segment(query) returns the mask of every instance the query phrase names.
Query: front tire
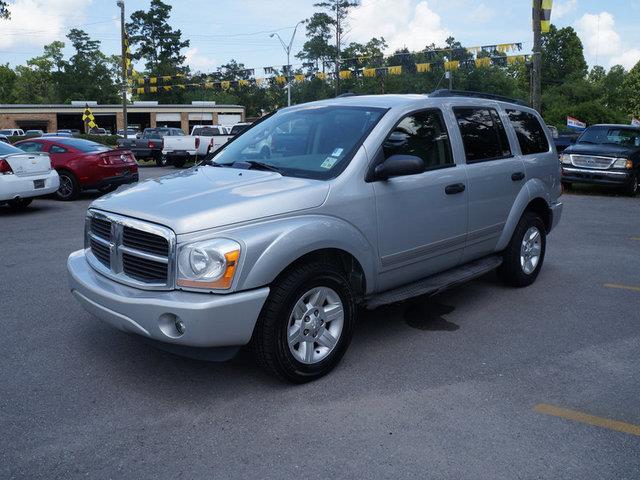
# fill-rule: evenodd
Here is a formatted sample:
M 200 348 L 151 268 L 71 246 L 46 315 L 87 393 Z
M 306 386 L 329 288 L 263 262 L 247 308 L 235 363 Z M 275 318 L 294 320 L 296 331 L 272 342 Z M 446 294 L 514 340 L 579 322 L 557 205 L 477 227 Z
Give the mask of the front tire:
M 184 159 L 177 159 L 173 161 L 173 164 L 175 168 L 183 168 L 186 163 L 186 160 Z
M 26 208 L 32 203 L 33 199 L 31 198 L 18 198 L 20 199 L 16 199 L 8 201 L 7 203 L 9 207 L 15 210 L 22 210 Z
M 79 195 L 80 191 L 80 187 L 78 182 L 75 176 L 70 172 L 66 171 L 58 172 L 59 176 L 60 184 L 59 188 L 56 192 L 56 196 L 59 200 L 66 201 L 71 201 L 76 199 Z
M 168 160 L 166 156 L 167 155 L 161 155 L 155 158 L 155 160 L 156 166 L 160 167 L 164 167 L 168 165 Z
M 328 373 L 339 363 L 351 340 L 355 319 L 355 300 L 352 288 L 344 272 L 335 265 L 320 261 L 313 261 L 288 271 L 272 285 L 271 291 L 258 320 L 252 341 L 258 362 L 269 371 L 282 379 L 295 383 L 305 383 L 319 378 Z
M 626 192 L 627 196 L 631 197 L 635 197 L 638 193 L 639 189 L 639 185 L 638 178 L 637 174 L 633 174 L 630 184 L 626 187 Z
M 497 271 L 504 282 L 515 287 L 524 287 L 534 283 L 542 267 L 546 250 L 546 229 L 544 223 L 538 214 L 531 212 L 525 212 L 517 225 L 510 242 L 503 254 L 503 263 Z

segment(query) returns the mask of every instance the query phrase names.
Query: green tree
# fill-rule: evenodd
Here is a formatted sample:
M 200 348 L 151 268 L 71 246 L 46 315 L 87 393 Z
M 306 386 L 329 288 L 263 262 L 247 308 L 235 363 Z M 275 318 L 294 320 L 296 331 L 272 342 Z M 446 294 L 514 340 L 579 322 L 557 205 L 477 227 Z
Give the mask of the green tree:
M 129 33 L 131 46 L 136 49 L 132 53 L 133 59 L 144 61 L 146 74 L 152 76 L 176 75 L 189 73 L 189 67 L 184 65 L 186 57 L 182 54 L 182 50 L 190 46 L 190 40 L 182 40 L 182 33 L 180 29 L 174 30 L 168 23 L 172 7 L 161 0 L 151 0 L 149 11 L 139 10 L 131 14 L 131 20 L 126 27 Z M 168 103 L 177 103 L 183 99 L 182 92 L 178 91 L 155 93 L 152 97 Z
M 335 20 L 325 12 L 316 12 L 306 21 L 306 35 L 307 39 L 303 46 L 301 51 L 295 57 L 306 60 L 310 62 L 314 62 L 316 70 L 324 71 L 325 62 L 336 57 L 336 47 L 330 43 L 333 35 L 332 30 L 336 24 Z
M 625 104 L 626 113 L 640 118 L 640 62 L 638 62 L 628 73 L 623 83 L 623 87 L 629 94 Z
M 7 6 L 7 2 L 2 0 L 0 0 L 0 19 L 6 19 L 10 18 L 10 14 Z
M 558 85 L 570 79 L 584 78 L 587 74 L 587 64 L 584 57 L 583 46 L 573 27 L 565 27 L 559 30 L 552 24 L 549 32 L 542 35 L 542 83 L 543 87 L 550 85 Z
M 0 65 L 0 103 L 10 104 L 15 102 L 14 90 L 17 76 L 13 69 L 9 68 L 9 63 L 4 65 Z

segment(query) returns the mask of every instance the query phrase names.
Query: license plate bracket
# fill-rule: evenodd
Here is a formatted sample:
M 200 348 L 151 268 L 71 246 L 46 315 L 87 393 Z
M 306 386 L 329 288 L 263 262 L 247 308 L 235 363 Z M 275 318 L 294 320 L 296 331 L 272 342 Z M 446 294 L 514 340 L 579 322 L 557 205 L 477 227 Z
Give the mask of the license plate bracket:
M 45 187 L 45 180 L 43 179 L 33 180 L 35 190 L 36 189 L 40 189 Z

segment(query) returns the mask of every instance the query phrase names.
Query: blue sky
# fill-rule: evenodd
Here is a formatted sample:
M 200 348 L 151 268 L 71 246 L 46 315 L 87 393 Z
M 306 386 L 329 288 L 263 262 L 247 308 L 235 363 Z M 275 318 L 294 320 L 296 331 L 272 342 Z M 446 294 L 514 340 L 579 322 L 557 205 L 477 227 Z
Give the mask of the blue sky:
M 362 5 L 352 13 L 347 40 L 364 41 L 373 36 L 384 36 L 392 48 L 405 46 L 416 51 L 433 42 L 440 46 L 448 35 L 452 35 L 468 46 L 513 42 L 522 42 L 526 52 L 531 49 L 530 12 L 531 0 L 362 0 Z M 210 71 L 233 57 L 250 68 L 285 64 L 286 60 L 282 48 L 276 39 L 269 38 L 269 32 L 277 30 L 285 39 L 290 37 L 293 25 L 312 14 L 314 0 L 168 0 L 173 7 L 170 23 L 192 42 L 186 53 L 189 65 L 195 70 Z M 8 0 L 14 17 L 9 21 L 0 21 L 0 63 L 18 64 L 41 53 L 42 45 L 63 38 L 70 27 L 78 26 L 102 42 L 105 53 L 119 52 L 119 11 L 114 0 Z M 629 69 L 640 59 L 640 0 L 554 0 L 552 22 L 560 27 L 570 25 L 577 30 L 583 42 L 588 62 L 608 67 L 619 62 Z M 148 6 L 149 0 L 126 0 L 127 14 Z M 293 50 L 298 51 L 304 40 L 300 29 Z

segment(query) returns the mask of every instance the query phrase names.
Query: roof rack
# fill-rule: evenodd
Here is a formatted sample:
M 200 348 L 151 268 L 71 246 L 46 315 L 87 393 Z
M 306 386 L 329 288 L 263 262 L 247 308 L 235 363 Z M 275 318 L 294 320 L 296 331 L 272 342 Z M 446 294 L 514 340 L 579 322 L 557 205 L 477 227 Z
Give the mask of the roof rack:
M 456 90 L 440 89 L 434 91 L 429 94 L 429 97 L 465 97 L 480 98 L 505 102 L 512 103 L 524 106 L 528 106 L 527 103 L 521 100 L 515 99 L 509 97 L 481 92 Z

